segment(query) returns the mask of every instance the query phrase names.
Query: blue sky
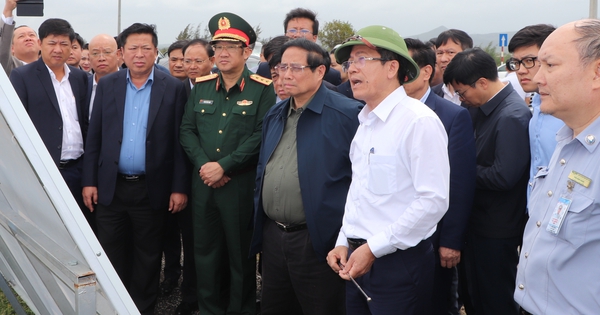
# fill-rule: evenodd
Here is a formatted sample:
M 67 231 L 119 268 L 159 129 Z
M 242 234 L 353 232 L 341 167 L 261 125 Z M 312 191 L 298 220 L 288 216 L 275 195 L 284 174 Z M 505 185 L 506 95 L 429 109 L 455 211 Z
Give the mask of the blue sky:
M 299 6 L 316 11 L 321 24 L 335 19 L 350 22 L 356 29 L 375 24 L 391 27 L 403 36 L 410 36 L 426 32 L 440 26 L 461 29 L 471 34 L 494 33 L 504 33 L 517 30 L 530 24 L 547 23 L 559 26 L 571 21 L 589 17 L 589 0 L 505 0 L 501 1 L 479 0 L 412 0 L 326 1 L 307 0 L 303 1 L 271 0 L 258 1 L 254 0 L 121 0 L 122 11 L 121 22 L 123 28 L 135 22 L 151 23 L 157 25 L 160 45 L 170 44 L 181 30 L 189 23 L 197 24 L 202 22 L 202 29 L 214 14 L 225 11 L 237 13 L 254 26 L 260 24 L 262 31 L 261 37 L 269 37 L 283 34 L 283 18 L 288 11 Z M 100 33 L 117 34 L 117 24 L 118 0 L 44 0 L 46 15 L 42 18 L 15 17 L 17 25 L 26 24 L 36 29 L 45 18 L 56 17 L 67 19 L 80 34 L 87 40 Z

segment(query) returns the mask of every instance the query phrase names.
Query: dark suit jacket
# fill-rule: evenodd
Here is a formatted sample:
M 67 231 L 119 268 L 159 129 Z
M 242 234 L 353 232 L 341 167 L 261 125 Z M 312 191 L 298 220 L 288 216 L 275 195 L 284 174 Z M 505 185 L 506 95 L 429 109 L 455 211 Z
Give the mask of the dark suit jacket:
M 151 204 L 157 209 L 166 209 L 172 192 L 189 193 L 190 178 L 187 165 L 187 158 L 179 142 L 179 129 L 186 99 L 183 83 L 164 72 L 155 70 L 150 100 L 146 138 L 146 181 Z M 99 81 L 94 102 L 93 113 L 86 145 L 86 153 L 84 159 L 82 186 L 96 186 L 98 190 L 98 202 L 103 205 L 110 205 L 114 196 L 123 132 L 123 124 L 127 83 L 126 79 L 127 71 L 123 70 L 106 76 Z
M 59 105 L 49 72 L 47 67 L 41 58 L 33 63 L 16 68 L 11 72 L 10 79 L 13 86 L 54 161 L 58 165 L 61 157 L 63 128 L 63 123 Z M 85 72 L 73 67 L 69 66 L 71 71 L 69 75 L 69 80 L 75 99 L 80 126 L 84 142 L 85 142 L 88 124 L 88 106 L 86 106 L 88 78 Z
M 475 142 L 470 115 L 466 109 L 440 97 L 431 92 L 424 103 L 436 113 L 442 122 L 448 135 L 448 152 L 450 167 L 450 201 L 448 210 L 438 225 L 432 241 L 437 248 L 441 246 L 457 250 L 461 249 L 472 208 L 475 189 L 476 173 L 476 161 Z
M 188 78 L 184 80 L 183 81 L 184 87 L 186 94 L 186 101 L 189 96 L 190 96 L 192 87 L 191 87 L 190 83 L 190 79 Z
M 358 127 L 358 115 L 363 104 L 331 91 L 322 85 L 299 119 L 296 130 L 297 136 L 298 173 L 305 215 L 311 241 L 316 254 L 321 260 L 325 260 L 327 253 L 333 248 L 342 223 L 345 203 L 352 175 L 351 164 L 349 157 L 350 144 Z M 262 232 L 264 222 L 267 218 L 262 205 L 262 191 L 265 166 L 278 144 L 283 133 L 290 104 L 290 98 L 275 105 L 265 116 L 263 123 L 263 132 L 258 167 L 255 194 L 255 205 L 254 232 L 251 251 L 252 254 L 260 252 L 262 244 Z

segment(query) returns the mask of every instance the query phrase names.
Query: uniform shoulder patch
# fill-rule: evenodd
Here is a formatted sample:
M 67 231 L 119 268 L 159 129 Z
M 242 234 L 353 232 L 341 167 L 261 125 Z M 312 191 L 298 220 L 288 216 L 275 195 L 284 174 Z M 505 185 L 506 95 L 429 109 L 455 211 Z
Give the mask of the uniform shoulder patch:
M 250 74 L 250 79 L 252 79 L 252 80 L 267 86 L 271 84 L 272 82 L 272 80 L 261 76 L 257 74 L 252 74 L 251 76 Z
M 207 81 L 212 80 L 218 77 L 219 76 L 216 72 L 215 74 L 211 74 L 204 76 L 198 77 L 195 82 L 198 83 Z

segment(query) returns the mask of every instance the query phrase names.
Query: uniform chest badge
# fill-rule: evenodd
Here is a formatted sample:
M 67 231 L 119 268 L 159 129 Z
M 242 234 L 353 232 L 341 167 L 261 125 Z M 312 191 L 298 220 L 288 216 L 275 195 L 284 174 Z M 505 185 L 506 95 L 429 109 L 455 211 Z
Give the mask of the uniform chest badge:
M 243 100 L 241 101 L 237 101 L 237 105 L 242 106 L 249 106 L 253 104 L 253 101 Z
M 199 102 L 199 104 L 212 105 L 214 101 L 212 100 L 200 99 Z

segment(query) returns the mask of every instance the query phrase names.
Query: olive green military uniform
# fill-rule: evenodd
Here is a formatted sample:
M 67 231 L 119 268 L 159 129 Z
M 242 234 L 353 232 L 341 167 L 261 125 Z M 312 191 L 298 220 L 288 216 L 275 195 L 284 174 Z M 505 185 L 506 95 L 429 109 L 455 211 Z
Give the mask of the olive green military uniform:
M 255 173 L 262 133 L 262 119 L 271 106 L 275 104 L 275 95 L 271 81 L 251 73 L 246 67 L 236 85 L 226 91 L 219 73 L 201 78 L 192 91 L 186 106 L 181 128 L 181 141 L 183 146 L 194 165 L 193 180 L 193 199 L 195 254 L 198 283 L 198 295 L 201 314 L 223 314 L 228 313 L 255 314 L 255 259 L 249 257 L 249 248 L 252 235 L 251 227 Z M 211 188 L 204 184 L 197 172 L 203 164 L 216 160 L 232 180 L 220 188 Z

